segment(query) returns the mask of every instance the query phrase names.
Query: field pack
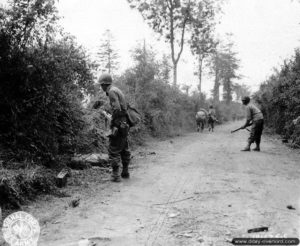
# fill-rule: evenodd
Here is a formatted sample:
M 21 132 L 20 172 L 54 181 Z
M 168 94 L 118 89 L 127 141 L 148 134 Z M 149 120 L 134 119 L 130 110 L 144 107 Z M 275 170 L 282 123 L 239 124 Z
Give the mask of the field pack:
M 142 121 L 142 117 L 140 113 L 139 113 L 137 109 L 132 106 L 128 104 L 127 109 L 127 113 L 128 123 L 130 127 L 133 127 L 140 123 Z

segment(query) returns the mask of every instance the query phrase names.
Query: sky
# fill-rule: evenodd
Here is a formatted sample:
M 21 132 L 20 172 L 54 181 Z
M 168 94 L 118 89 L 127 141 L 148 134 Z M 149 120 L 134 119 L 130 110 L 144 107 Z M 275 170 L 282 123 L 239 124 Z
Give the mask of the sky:
M 242 66 L 240 71 L 245 77 L 242 81 L 252 86 L 253 89 L 258 89 L 259 84 L 265 80 L 273 71 L 273 67 L 278 67 L 282 64 L 283 60 L 291 57 L 294 53 L 295 48 L 300 47 L 300 2 L 289 0 L 229 0 L 230 2 L 224 10 L 224 14 L 222 19 L 222 23 L 219 27 L 219 32 L 232 32 L 234 35 L 234 41 L 236 45 L 236 50 L 241 61 Z
M 270 76 L 274 67 L 279 67 L 283 60 L 292 57 L 295 48 L 300 47 L 300 2 L 296 0 L 227 0 L 224 6 L 221 21 L 217 28 L 217 32 L 221 37 L 226 33 L 233 33 L 234 49 L 238 54 L 241 64 L 239 72 L 244 77 L 238 82 L 249 85 L 253 91 L 257 90 L 260 84 Z M 130 51 L 138 44 L 145 40 L 147 45 L 151 45 L 159 56 L 170 53 L 169 45 L 146 25 L 138 11 L 130 9 L 127 0 L 59 0 L 57 5 L 61 18 L 60 22 L 64 29 L 76 37 L 79 44 L 83 45 L 90 53 L 95 54 L 100 43 L 101 38 L 106 29 L 110 29 L 115 38 L 115 44 L 121 58 L 121 71 L 132 65 Z M 191 85 L 195 89 L 197 84 L 197 78 L 194 74 L 195 68 L 195 59 L 191 54 L 186 44 L 178 69 L 178 83 Z M 208 95 L 213 87 L 213 78 L 205 76 L 203 80 L 203 89 Z M 0 0 L 0 3 L 6 1 Z

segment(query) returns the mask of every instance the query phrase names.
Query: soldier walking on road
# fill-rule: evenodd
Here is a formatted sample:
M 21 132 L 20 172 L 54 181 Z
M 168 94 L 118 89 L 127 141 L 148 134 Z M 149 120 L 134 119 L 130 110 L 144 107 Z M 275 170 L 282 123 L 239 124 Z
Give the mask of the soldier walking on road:
M 112 85 L 112 78 L 110 74 L 105 73 L 100 76 L 99 81 L 101 88 L 105 91 L 107 96 L 108 96 L 112 112 L 112 118 L 110 127 L 111 129 L 111 133 L 109 136 L 109 161 L 112 168 L 112 172 L 111 181 L 116 182 L 120 182 L 121 180 L 119 171 L 120 167 L 120 161 L 121 159 L 123 169 L 121 175 L 122 178 L 130 178 L 128 168 L 130 160 L 130 154 L 128 142 L 128 136 L 129 128 L 127 114 L 127 104 L 124 95 L 121 90 L 116 87 Z
M 196 113 L 195 120 L 196 118 L 197 131 L 199 132 L 201 128 L 201 133 L 204 129 L 204 127 L 206 122 L 207 114 L 208 114 L 206 110 L 205 109 L 201 109 Z
M 213 109 L 213 105 L 211 105 L 209 106 L 208 115 L 208 121 L 209 131 L 211 130 L 213 133 L 214 129 L 214 123 L 217 121 L 216 116 L 216 112 L 214 108 Z
M 250 151 L 250 147 L 252 143 L 256 142 L 256 148 L 252 149 L 255 151 L 260 151 L 260 146 L 262 131 L 263 131 L 264 119 L 262 112 L 254 105 L 250 102 L 250 98 L 247 96 L 242 98 L 242 102 L 246 107 L 246 114 L 247 112 L 246 118 L 247 116 L 244 126 L 242 126 L 243 129 L 247 127 L 248 126 L 252 125 L 252 126 L 250 133 L 250 137 L 248 138 L 248 142 L 247 146 L 241 151 Z

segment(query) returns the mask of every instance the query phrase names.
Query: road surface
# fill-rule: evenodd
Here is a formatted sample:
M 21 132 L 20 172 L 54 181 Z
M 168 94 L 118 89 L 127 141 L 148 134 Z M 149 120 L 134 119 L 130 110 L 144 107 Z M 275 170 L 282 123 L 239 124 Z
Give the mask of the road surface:
M 256 152 L 240 152 L 246 142 L 248 132 L 242 131 L 230 135 L 230 130 L 237 128 L 242 122 L 236 122 L 217 127 L 214 133 L 209 133 L 206 128 L 203 133 L 192 133 L 185 136 L 158 142 L 151 142 L 146 148 L 136 152 L 130 180 L 119 183 L 101 182 L 93 184 L 94 188 L 81 202 L 77 208 L 68 208 L 54 220 L 50 220 L 42 226 L 42 234 L 39 245 L 81 245 L 102 245 L 119 245 L 123 246 L 144 245 L 148 246 L 153 245 L 231 245 L 229 241 L 236 237 L 262 236 L 277 237 L 299 237 L 300 229 L 300 164 L 299 151 L 289 149 L 273 137 L 263 136 L 260 153 Z M 268 232 L 252 233 L 247 233 L 248 229 L 263 227 L 268 227 Z M 55 209 L 52 203 L 48 210 Z M 296 209 L 287 209 L 288 204 Z

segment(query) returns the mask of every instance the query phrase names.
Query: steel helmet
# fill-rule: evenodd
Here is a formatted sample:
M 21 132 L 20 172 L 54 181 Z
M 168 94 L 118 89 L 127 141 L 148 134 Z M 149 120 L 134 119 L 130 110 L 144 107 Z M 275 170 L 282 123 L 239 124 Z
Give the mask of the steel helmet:
M 112 84 L 112 76 L 108 73 L 104 73 L 99 77 L 98 82 L 101 84 L 99 85 L 105 84 L 109 85 Z
M 244 96 L 243 98 L 242 96 L 242 101 L 243 103 L 248 104 L 250 101 L 250 97 L 248 96 Z

